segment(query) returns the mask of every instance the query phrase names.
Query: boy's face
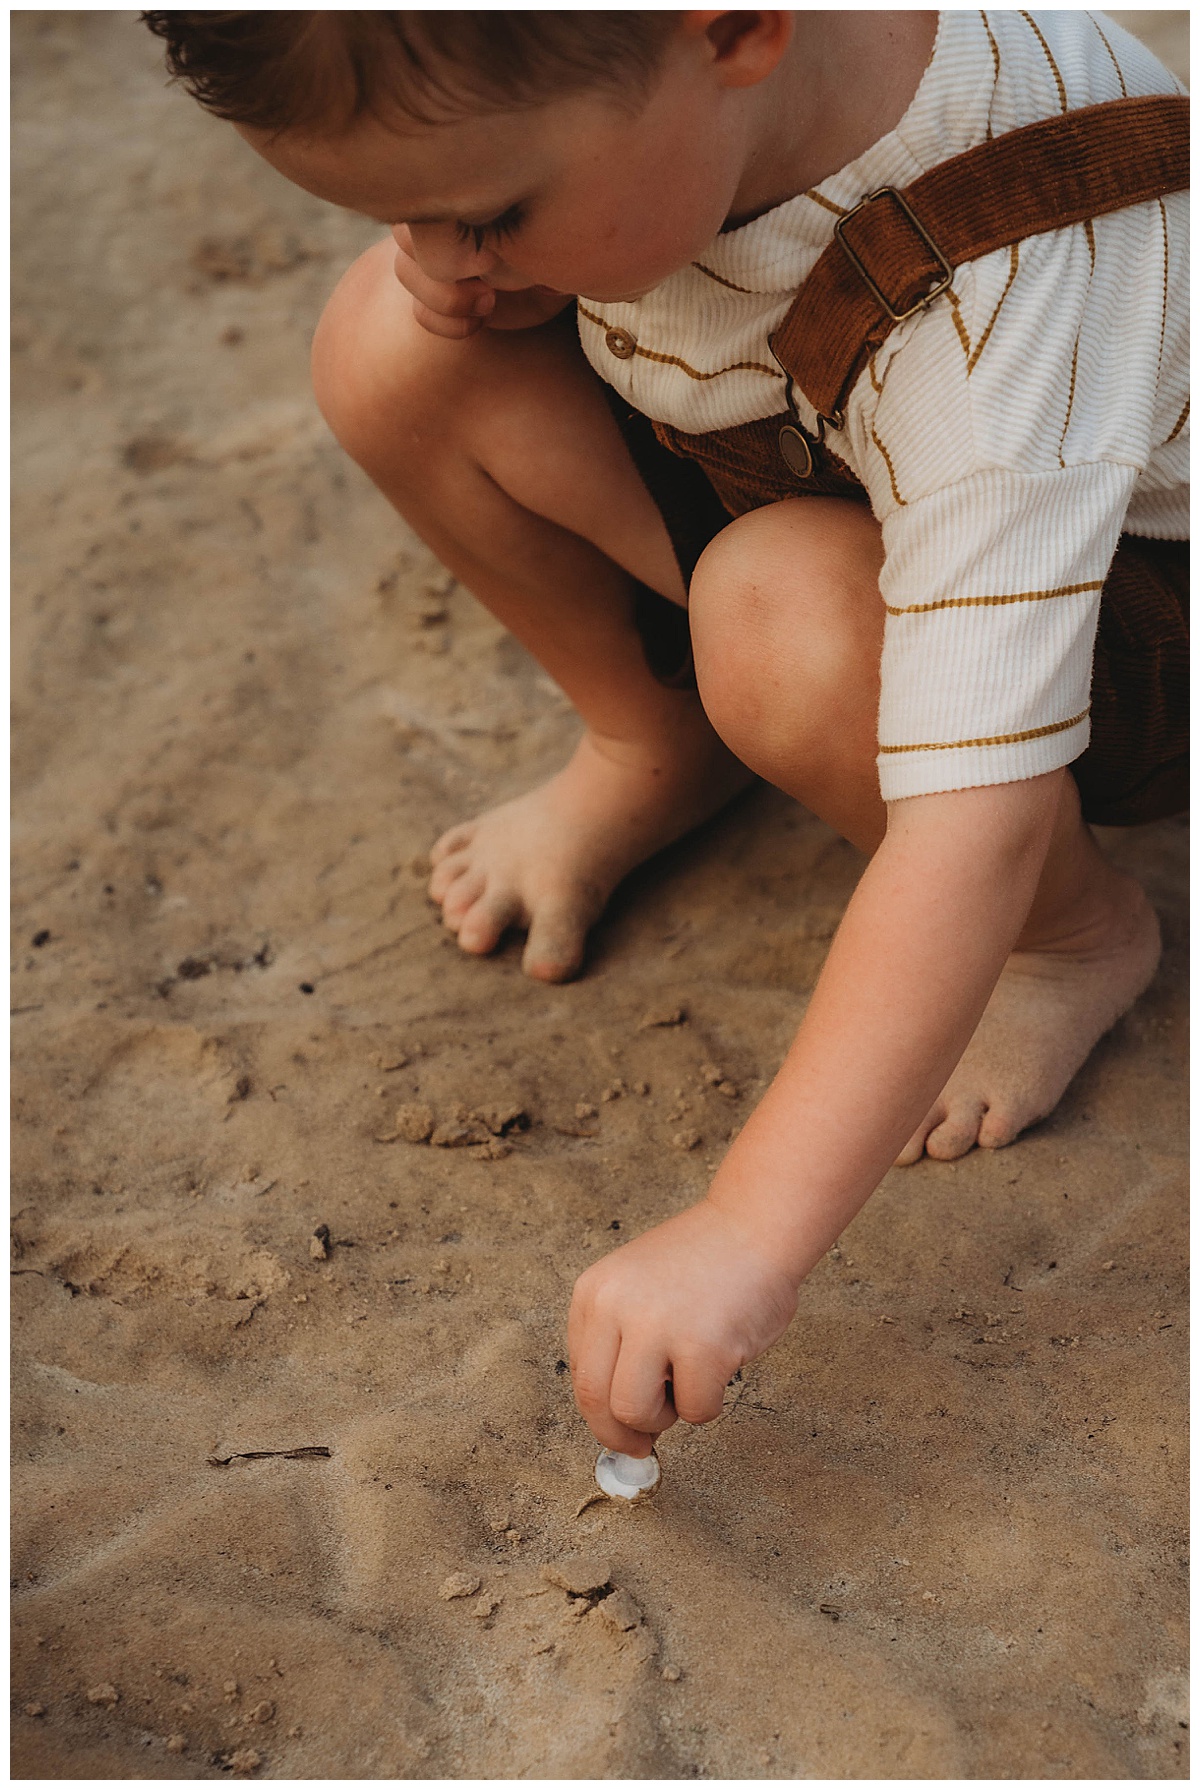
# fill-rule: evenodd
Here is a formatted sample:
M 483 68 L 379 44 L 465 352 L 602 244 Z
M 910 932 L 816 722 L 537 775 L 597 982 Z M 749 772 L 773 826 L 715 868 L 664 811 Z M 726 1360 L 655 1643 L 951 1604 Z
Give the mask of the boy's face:
M 321 198 L 411 231 L 411 253 L 427 276 L 444 282 L 476 277 L 502 291 L 541 287 L 609 302 L 638 297 L 703 252 L 734 207 L 748 154 L 745 111 L 692 39 L 669 43 L 663 69 L 643 107 L 633 116 L 607 93 L 586 93 L 515 112 L 475 114 L 434 126 L 384 123 L 369 115 L 338 136 L 271 135 L 243 127 L 241 132 L 261 155 L 290 180 Z

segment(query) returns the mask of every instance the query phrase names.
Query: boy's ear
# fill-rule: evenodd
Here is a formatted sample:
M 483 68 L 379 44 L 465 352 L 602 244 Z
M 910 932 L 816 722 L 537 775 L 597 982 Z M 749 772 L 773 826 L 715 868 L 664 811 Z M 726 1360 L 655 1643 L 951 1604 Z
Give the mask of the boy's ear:
M 686 35 L 704 39 L 722 84 L 731 87 L 747 87 L 755 85 L 773 72 L 784 54 L 792 34 L 792 15 L 788 12 L 747 11 L 688 11 L 683 18 L 683 29 Z

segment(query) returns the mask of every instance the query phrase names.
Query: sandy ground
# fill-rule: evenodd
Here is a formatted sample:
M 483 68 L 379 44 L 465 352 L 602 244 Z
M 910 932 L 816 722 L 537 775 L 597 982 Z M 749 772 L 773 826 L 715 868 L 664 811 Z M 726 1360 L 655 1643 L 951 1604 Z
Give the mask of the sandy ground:
M 1053 1119 L 1008 1151 L 896 1172 L 811 1279 L 791 1335 L 735 1387 L 720 1423 L 664 1439 L 664 1492 L 647 1510 L 579 1509 L 594 1456 L 564 1375 L 564 1317 L 573 1277 L 601 1252 L 694 1198 L 787 1045 L 862 861 L 813 818 L 763 790 L 635 877 L 599 930 L 585 979 L 559 990 L 522 980 L 514 947 L 487 963 L 462 959 L 424 899 L 423 854 L 443 826 L 557 766 L 575 723 L 537 668 L 437 567 L 325 434 L 306 389 L 306 340 L 337 272 L 375 232 L 290 190 L 158 77 L 156 48 L 124 14 L 17 14 L 15 1157 L 15 1772 L 28 1777 L 1097 1777 L 1185 1776 L 1184 826 L 1111 836 L 1115 855 L 1142 874 L 1163 917 L 1168 949 L 1157 983 L 1099 1050 Z M 398 1107 L 419 1101 L 473 1142 L 454 1148 L 391 1141 Z M 526 1114 L 505 1140 L 463 1113 Z M 703 1078 L 712 1063 L 737 1087 L 731 1099 Z M 683 1024 L 642 1027 L 679 1006 Z

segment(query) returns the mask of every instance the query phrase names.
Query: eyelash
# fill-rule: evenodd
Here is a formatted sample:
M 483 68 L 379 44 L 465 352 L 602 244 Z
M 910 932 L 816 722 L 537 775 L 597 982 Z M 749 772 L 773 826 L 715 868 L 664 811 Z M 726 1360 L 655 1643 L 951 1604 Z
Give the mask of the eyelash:
M 510 207 L 497 218 L 481 225 L 455 223 L 456 236 L 460 242 L 472 241 L 477 251 L 481 250 L 488 241 L 499 242 L 512 235 L 518 230 L 524 220 L 524 208 L 518 204 Z

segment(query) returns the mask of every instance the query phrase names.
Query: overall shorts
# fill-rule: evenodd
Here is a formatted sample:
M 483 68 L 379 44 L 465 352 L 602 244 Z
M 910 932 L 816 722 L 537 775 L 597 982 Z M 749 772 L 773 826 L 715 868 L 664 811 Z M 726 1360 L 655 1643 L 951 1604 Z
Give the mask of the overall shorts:
M 932 302 L 949 287 L 955 267 L 1014 241 L 1173 192 L 1188 186 L 1188 100 L 1174 95 L 1111 101 L 1006 133 L 942 164 L 902 191 L 883 188 L 846 216 L 771 341 L 772 351 L 789 378 L 810 400 L 820 420 L 814 437 L 793 411 L 706 435 L 688 435 L 636 412 L 607 384 L 603 389 L 635 465 L 664 519 L 687 588 L 700 554 L 732 518 L 766 504 L 809 493 L 867 502 L 863 485 L 826 443 L 826 426 L 840 427 L 841 409 L 867 358 L 899 322 Z M 1122 535 L 1103 587 L 1093 662 L 1090 744 L 1070 768 L 1079 789 L 1084 819 L 1096 825 L 1128 826 L 1177 815 L 1188 805 L 1189 542 Z M 650 669 L 665 685 L 694 687 L 686 611 L 639 585 L 634 612 Z

